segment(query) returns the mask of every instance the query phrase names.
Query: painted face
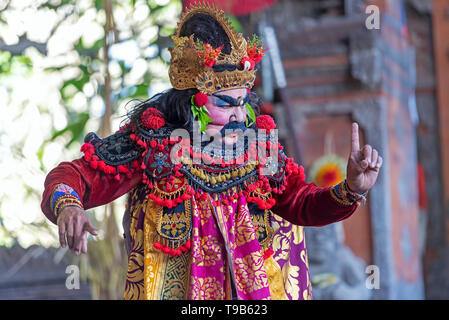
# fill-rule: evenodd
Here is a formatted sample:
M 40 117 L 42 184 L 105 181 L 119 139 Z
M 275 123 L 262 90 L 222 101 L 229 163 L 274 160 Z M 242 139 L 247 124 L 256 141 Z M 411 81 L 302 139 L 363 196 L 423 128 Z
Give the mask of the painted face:
M 217 135 L 222 138 L 225 144 L 236 144 L 239 135 L 236 133 L 225 135 L 225 130 L 236 130 L 241 129 L 243 132 L 246 128 L 245 124 L 247 115 L 246 114 L 246 108 L 245 104 L 249 101 L 249 94 L 246 89 L 242 88 L 237 89 L 232 89 L 219 92 L 209 96 L 208 102 L 205 105 L 209 112 L 209 116 L 213 121 L 207 125 L 206 132 L 209 136 L 213 136 Z

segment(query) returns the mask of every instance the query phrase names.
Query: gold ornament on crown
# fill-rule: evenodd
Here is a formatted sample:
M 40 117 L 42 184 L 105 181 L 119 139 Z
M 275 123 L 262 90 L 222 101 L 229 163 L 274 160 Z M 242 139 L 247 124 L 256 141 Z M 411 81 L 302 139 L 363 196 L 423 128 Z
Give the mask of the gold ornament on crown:
M 171 55 L 171 64 L 169 70 L 169 75 L 172 86 L 176 89 L 181 90 L 196 88 L 203 94 L 210 94 L 220 91 L 235 88 L 244 88 L 251 89 L 256 78 L 256 71 L 248 56 L 248 45 L 246 40 L 241 34 L 236 32 L 229 21 L 225 16 L 223 11 L 210 4 L 200 2 L 193 5 L 183 13 L 178 23 L 175 34 L 172 37 L 174 44 L 174 48 L 169 48 Z M 199 41 L 195 42 L 194 35 L 187 37 L 181 37 L 180 34 L 183 24 L 197 14 L 206 14 L 212 16 L 222 27 L 230 40 L 231 48 L 230 54 L 226 54 L 221 51 L 222 48 L 211 48 L 210 44 L 204 44 Z M 243 65 L 243 70 L 241 70 L 215 72 L 211 66 L 221 64 Z

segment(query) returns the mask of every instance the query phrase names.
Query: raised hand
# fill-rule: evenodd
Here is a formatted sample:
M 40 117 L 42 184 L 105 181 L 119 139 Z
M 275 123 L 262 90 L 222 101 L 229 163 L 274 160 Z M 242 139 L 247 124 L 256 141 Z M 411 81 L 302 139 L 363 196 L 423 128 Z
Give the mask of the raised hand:
M 351 151 L 347 166 L 347 183 L 351 191 L 362 194 L 368 191 L 376 182 L 383 160 L 381 156 L 379 155 L 377 150 L 373 149 L 370 145 L 366 145 L 360 150 L 359 135 L 359 127 L 357 123 L 352 123 L 352 136 Z
M 72 206 L 67 206 L 62 208 L 59 214 L 57 223 L 59 228 L 59 239 L 61 247 L 65 248 L 67 244 L 71 250 L 77 255 L 81 253 L 87 253 L 87 234 L 88 232 L 95 236 L 99 234 L 86 213 L 78 207 Z

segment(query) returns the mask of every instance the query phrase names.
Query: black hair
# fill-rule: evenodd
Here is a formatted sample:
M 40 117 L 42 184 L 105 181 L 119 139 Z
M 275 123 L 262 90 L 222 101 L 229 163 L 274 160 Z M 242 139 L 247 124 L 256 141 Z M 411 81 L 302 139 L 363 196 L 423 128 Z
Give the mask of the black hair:
M 194 41 L 199 40 L 204 43 L 209 43 L 214 48 L 222 47 L 221 53 L 230 54 L 232 49 L 230 40 L 226 32 L 222 27 L 212 16 L 205 14 L 196 14 L 184 23 L 180 31 L 180 36 L 183 37 L 194 35 Z M 223 64 L 215 64 L 212 69 L 216 72 L 240 70 L 243 70 L 243 66 L 239 64 L 238 65 L 222 63 Z
M 213 48 L 217 48 L 223 45 L 222 52 L 226 54 L 230 54 L 232 49 L 231 45 L 230 40 L 225 31 L 221 26 L 212 16 L 205 14 L 196 14 L 184 23 L 180 31 L 180 36 L 183 37 L 187 36 L 188 37 L 193 34 L 195 41 L 199 40 L 204 43 L 209 43 Z
M 184 90 L 170 89 L 155 95 L 151 98 L 145 101 L 141 101 L 137 104 L 127 113 L 127 117 L 130 122 L 136 123 L 140 123 L 142 114 L 146 109 L 151 107 L 160 110 L 164 115 L 166 126 L 174 129 L 179 128 L 183 128 L 187 130 L 191 133 L 193 129 L 193 123 L 194 119 L 191 109 L 191 98 L 199 91 L 196 89 L 190 89 Z M 259 115 L 259 112 L 262 101 L 255 92 L 251 92 L 249 104 L 251 105 L 256 115 Z
M 160 110 L 164 115 L 167 126 L 174 128 L 185 128 L 190 132 L 193 127 L 193 115 L 191 111 L 191 97 L 197 93 L 197 89 L 178 90 L 173 88 L 157 94 L 145 101 L 139 103 L 130 110 L 127 115 L 130 121 L 136 123 L 140 123 L 143 112 L 150 107 Z

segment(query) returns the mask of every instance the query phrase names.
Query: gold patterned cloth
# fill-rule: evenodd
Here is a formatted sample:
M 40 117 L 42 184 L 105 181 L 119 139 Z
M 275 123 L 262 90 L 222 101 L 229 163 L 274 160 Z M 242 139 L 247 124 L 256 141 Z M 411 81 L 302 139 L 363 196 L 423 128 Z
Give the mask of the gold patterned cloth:
M 228 204 L 217 205 L 220 199 L 190 199 L 187 208 L 192 221 L 192 245 L 190 250 L 179 255 L 168 255 L 153 247 L 159 238 L 158 223 L 163 213 L 153 200 L 147 198 L 148 188 L 136 188 L 130 194 L 128 206 L 131 219 L 131 248 L 125 294 L 125 299 L 183 299 L 208 300 L 231 299 L 231 281 L 234 281 L 237 293 L 239 299 L 311 299 L 311 288 L 303 228 L 299 226 L 295 226 L 267 210 L 267 219 L 260 219 L 257 214 L 252 213 L 245 197 L 241 197 Z

